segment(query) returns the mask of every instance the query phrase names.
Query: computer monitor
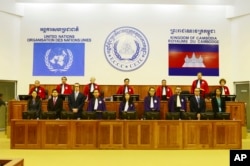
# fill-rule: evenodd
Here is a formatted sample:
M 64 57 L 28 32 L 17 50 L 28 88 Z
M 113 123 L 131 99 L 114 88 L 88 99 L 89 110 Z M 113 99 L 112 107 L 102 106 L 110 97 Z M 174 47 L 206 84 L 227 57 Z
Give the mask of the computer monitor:
M 121 119 L 133 120 L 137 119 L 137 115 L 136 111 L 124 111 L 122 112 L 121 113 Z
M 180 118 L 180 112 L 168 112 L 166 116 L 166 119 L 169 120 L 179 120 Z
M 145 112 L 144 115 L 145 119 L 148 120 L 159 120 L 160 118 L 160 112 L 156 112 L 150 111 L 152 112 Z
M 76 113 L 75 113 L 68 111 L 64 111 L 62 112 L 61 113 L 61 119 L 76 119 Z
M 22 112 L 22 119 L 36 119 L 37 118 L 37 114 L 36 111 L 28 111 L 26 112 Z
M 84 111 L 82 115 L 82 119 L 84 119 L 91 120 L 96 119 L 96 112 L 92 111 Z
M 186 99 L 186 101 L 190 101 L 190 99 L 193 95 L 194 97 L 194 94 L 182 94 L 180 95 Z
M 123 99 L 123 95 L 121 94 L 116 94 L 111 97 L 113 97 L 113 101 L 122 101 Z
M 110 120 L 108 119 L 112 120 L 110 119 L 116 119 L 116 112 L 114 111 L 104 111 L 102 115 L 102 119 Z
M 48 111 L 50 112 L 43 112 L 41 115 L 41 119 L 56 119 L 56 112 L 52 111 Z
M 199 119 L 204 120 L 214 120 L 215 119 L 214 112 L 202 112 L 201 114 L 201 118 Z
M 70 95 L 66 94 L 60 94 L 59 96 L 62 100 L 67 101 L 68 101 L 68 99 Z
M 18 95 L 19 100 L 28 100 L 31 96 L 32 95 Z
M 196 112 L 182 112 L 182 118 L 180 119 L 187 120 L 196 120 L 197 118 Z
M 236 97 L 236 95 L 223 95 L 220 97 L 224 97 L 225 99 L 225 101 L 235 101 Z
M 137 94 L 132 94 L 131 93 L 130 98 L 132 98 L 132 101 L 139 101 L 139 95 Z
M 230 113 L 226 112 L 220 112 L 215 114 L 215 119 L 220 120 L 230 120 Z

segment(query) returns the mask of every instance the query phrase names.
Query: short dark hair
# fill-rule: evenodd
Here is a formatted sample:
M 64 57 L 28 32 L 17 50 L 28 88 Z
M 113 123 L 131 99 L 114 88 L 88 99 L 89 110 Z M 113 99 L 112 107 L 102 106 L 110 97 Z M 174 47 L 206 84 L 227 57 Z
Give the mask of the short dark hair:
M 223 78 L 219 80 L 219 82 L 220 84 L 223 80 L 226 84 L 226 80 Z
M 124 81 L 125 82 L 126 81 L 130 81 L 129 78 L 125 78 Z

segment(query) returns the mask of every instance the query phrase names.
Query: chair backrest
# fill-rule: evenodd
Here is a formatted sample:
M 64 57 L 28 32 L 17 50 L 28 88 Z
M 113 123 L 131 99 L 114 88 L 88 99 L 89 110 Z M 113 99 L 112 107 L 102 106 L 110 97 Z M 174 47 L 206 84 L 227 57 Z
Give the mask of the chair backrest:
M 112 119 L 116 119 L 116 112 L 114 111 L 104 111 L 102 117 L 102 119 L 106 119 L 107 120 Z
M 83 114 L 82 119 L 89 120 L 97 119 L 96 118 L 96 112 L 92 111 L 84 111 Z
M 159 120 L 160 118 L 160 112 L 145 112 L 144 115 L 145 119 L 148 120 Z
M 56 119 L 56 112 L 52 111 L 48 111 L 50 112 L 42 112 L 41 117 L 41 119 Z
M 29 111 L 25 112 L 22 112 L 22 119 L 36 119 L 37 117 L 36 116 L 36 112 L 34 111 Z
M 180 119 L 180 112 L 168 112 L 166 115 L 166 119 L 169 120 L 176 120 Z

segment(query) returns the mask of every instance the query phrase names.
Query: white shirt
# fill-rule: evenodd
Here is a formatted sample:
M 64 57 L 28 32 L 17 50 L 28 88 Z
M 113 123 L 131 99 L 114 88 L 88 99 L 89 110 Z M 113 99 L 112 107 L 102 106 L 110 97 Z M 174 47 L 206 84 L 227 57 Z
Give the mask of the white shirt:
M 97 110 L 98 106 L 98 99 L 96 97 L 94 105 L 94 110 Z
M 166 88 L 165 85 L 162 89 L 162 95 L 166 95 Z
M 154 107 L 153 98 L 154 97 L 151 97 L 150 102 L 150 108 L 153 108 Z
M 128 107 L 129 107 L 128 101 L 126 101 L 124 109 L 124 111 L 128 111 Z
M 177 107 L 181 107 L 180 97 L 181 96 L 177 95 Z

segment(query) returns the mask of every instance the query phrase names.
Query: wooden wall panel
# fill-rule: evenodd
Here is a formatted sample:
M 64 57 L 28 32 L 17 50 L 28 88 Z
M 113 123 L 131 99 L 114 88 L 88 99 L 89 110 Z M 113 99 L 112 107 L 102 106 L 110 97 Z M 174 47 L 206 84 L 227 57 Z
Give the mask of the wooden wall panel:
M 100 121 L 98 125 L 98 147 L 101 149 L 119 149 L 123 148 L 123 132 L 123 122 L 121 121 Z
M 58 123 L 56 120 L 47 120 L 49 121 L 43 120 L 42 123 L 42 134 L 43 132 L 42 142 L 43 148 L 50 149 L 54 149 L 52 148 L 58 149 L 62 148 L 66 149 L 71 147 L 71 125 L 70 121 L 62 121 Z
M 41 148 L 41 128 L 39 122 L 35 120 L 30 120 L 28 121 L 13 121 L 11 122 L 13 125 L 11 133 L 13 137 L 13 139 L 11 139 L 11 148 L 16 149 L 36 149 Z
M 232 122 L 228 122 L 227 125 L 225 125 L 226 123 L 222 121 L 218 122 L 214 122 L 213 127 L 214 128 L 213 132 L 214 138 L 213 140 L 214 144 L 214 148 L 223 149 L 225 148 L 226 149 L 229 147 L 233 148 L 240 147 L 241 147 L 242 142 L 241 137 L 241 129 L 240 125 L 236 125 L 236 124 L 241 122 L 239 121 L 235 122 L 237 123 Z M 240 137 L 236 137 L 234 136 L 239 136 L 240 134 Z
M 97 147 L 97 123 L 98 122 L 89 120 L 87 121 L 76 121 L 72 126 L 72 141 L 73 148 L 77 148 L 84 149 L 82 148 L 91 149 L 96 149 Z
M 183 133 L 182 125 L 183 124 L 178 121 L 158 121 L 156 127 L 157 125 L 155 136 L 156 144 L 156 148 L 159 149 L 181 149 L 182 147 L 182 131 Z
M 125 147 L 129 149 L 153 149 L 154 145 L 154 138 L 152 134 L 153 133 L 154 121 L 153 121 L 150 123 L 149 123 L 145 121 L 126 121 L 125 124 Z
M 184 121 L 183 125 L 183 145 L 184 149 L 195 149 L 197 148 L 197 144 L 201 149 L 207 149 L 212 148 L 212 135 L 210 134 L 212 131 L 212 123 L 211 123 L 208 121 Z

